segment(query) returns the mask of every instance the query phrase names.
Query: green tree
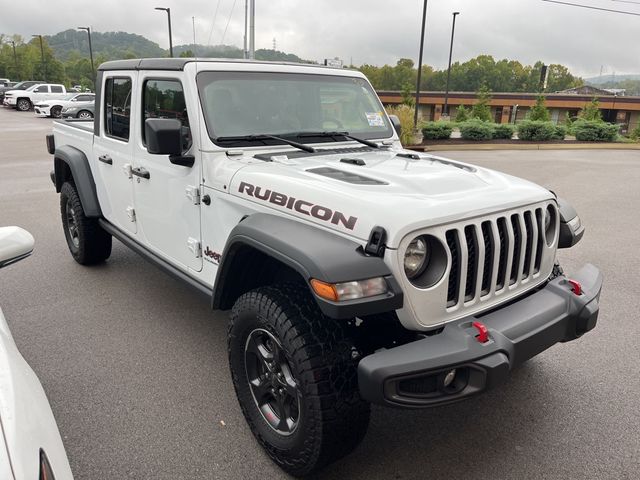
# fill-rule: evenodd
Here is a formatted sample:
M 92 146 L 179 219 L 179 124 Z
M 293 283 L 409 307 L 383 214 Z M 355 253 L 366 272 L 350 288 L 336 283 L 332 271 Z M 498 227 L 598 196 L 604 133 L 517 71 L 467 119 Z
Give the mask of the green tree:
M 412 89 L 412 85 L 408 83 L 406 84 L 405 84 L 402 90 L 402 103 L 405 105 L 412 107 L 415 105 L 415 98 L 413 95 Z
M 464 105 L 460 105 L 456 110 L 455 118 L 455 122 L 457 123 L 461 123 L 467 121 L 469 118 L 469 113 L 467 109 L 466 109 Z
M 492 118 L 490 105 L 489 105 L 491 98 L 490 92 L 486 85 L 483 85 L 476 94 L 477 100 L 473 106 L 471 110 L 470 117 L 478 119 L 483 121 L 490 122 L 493 120 Z
M 534 121 L 550 121 L 550 114 L 548 110 L 545 105 L 545 98 L 543 95 L 539 95 L 536 100 L 536 104 L 532 107 L 528 117 L 529 120 Z
M 599 101 L 597 97 L 594 97 L 591 102 L 583 107 L 578 114 L 578 117 L 583 120 L 590 121 L 602 121 L 602 116 L 599 105 Z

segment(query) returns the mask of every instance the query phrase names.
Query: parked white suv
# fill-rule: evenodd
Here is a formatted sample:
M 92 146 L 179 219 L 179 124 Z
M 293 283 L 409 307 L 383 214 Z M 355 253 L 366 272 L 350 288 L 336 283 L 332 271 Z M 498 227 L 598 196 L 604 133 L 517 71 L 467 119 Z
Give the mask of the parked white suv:
M 27 111 L 31 109 L 35 103 L 41 102 L 47 100 L 57 100 L 65 98 L 68 94 L 64 85 L 60 84 L 49 84 L 45 83 L 34 86 L 26 90 L 10 90 L 5 92 L 3 102 L 5 106 L 13 107 L 20 111 Z
M 95 98 L 95 94 L 91 93 L 73 93 L 67 95 L 61 99 L 50 99 L 39 102 L 34 105 L 34 113 L 38 116 L 43 116 L 57 118 L 61 117 L 61 113 L 65 108 L 79 105 L 90 104 L 94 102 Z

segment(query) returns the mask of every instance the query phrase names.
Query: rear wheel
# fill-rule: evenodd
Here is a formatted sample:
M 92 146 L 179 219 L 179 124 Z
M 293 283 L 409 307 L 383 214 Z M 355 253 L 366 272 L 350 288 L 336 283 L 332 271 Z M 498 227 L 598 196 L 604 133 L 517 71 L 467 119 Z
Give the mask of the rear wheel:
M 60 106 L 52 106 L 50 110 L 50 116 L 54 118 L 60 118 L 61 116 L 62 107 Z
M 85 215 L 80 199 L 74 184 L 68 181 L 62 185 L 60 196 L 61 217 L 68 248 L 74 259 L 79 263 L 85 265 L 97 264 L 110 257 L 112 246 L 112 236 L 101 228 L 97 218 L 90 218 Z
M 19 111 L 26 111 L 30 110 L 32 106 L 30 100 L 25 98 L 21 98 L 17 100 L 16 107 Z
M 255 437 L 275 463 L 293 475 L 306 475 L 348 454 L 360 443 L 368 427 L 370 406 L 358 396 L 357 363 L 359 354 L 348 337 L 347 324 L 324 317 L 306 287 L 295 284 L 281 284 L 257 289 L 240 296 L 232 310 L 228 341 L 230 367 L 234 385 L 242 411 Z

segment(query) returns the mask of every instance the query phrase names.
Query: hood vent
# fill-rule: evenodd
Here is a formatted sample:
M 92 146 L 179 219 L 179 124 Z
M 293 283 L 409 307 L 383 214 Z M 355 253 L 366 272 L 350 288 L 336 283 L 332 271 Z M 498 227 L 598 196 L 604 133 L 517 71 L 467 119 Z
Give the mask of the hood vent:
M 310 169 L 306 172 L 308 172 L 327 177 L 332 179 L 341 181 L 352 184 L 361 185 L 388 185 L 388 183 L 353 173 L 329 167 L 320 167 L 316 168 Z
M 272 157 L 276 156 L 285 155 L 290 159 L 303 158 L 318 156 L 338 154 L 363 153 L 376 151 L 376 149 L 375 149 L 366 146 L 362 147 L 326 148 L 320 148 L 316 147 L 316 152 L 308 152 L 297 150 L 293 150 L 277 152 L 266 153 L 254 155 L 254 158 L 265 161 L 272 161 Z

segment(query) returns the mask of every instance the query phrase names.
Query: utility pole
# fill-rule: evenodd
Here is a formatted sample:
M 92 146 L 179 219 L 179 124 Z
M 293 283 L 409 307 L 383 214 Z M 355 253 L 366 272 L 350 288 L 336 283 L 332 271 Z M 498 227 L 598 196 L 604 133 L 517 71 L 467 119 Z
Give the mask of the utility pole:
M 255 59 L 255 0 L 250 0 L 250 12 L 249 31 L 250 35 L 249 48 L 249 59 Z
M 449 94 L 449 86 L 451 69 L 452 55 L 453 45 L 454 39 L 456 18 L 461 12 L 453 12 L 453 18 L 451 38 L 449 57 L 446 86 L 445 101 L 443 111 L 443 115 L 449 116 L 448 98 Z
M 428 0 L 424 0 L 422 20 L 421 34 L 419 55 L 418 66 L 417 79 L 415 99 L 414 124 L 415 128 L 417 128 L 418 114 L 420 98 L 420 91 L 421 75 L 425 33 L 426 19 Z
M 166 11 L 168 16 L 168 21 L 169 41 L 170 57 L 173 58 L 173 53 L 172 36 L 171 17 L 171 13 L 170 8 L 159 7 L 155 7 L 155 11 L 156 10 Z
M 13 52 L 15 67 L 15 72 L 16 79 L 19 77 L 18 72 L 18 66 L 17 55 L 16 50 L 15 41 L 10 41 L 11 45 L 12 43 Z
M 84 30 L 86 31 L 88 35 L 89 49 L 91 65 L 92 75 L 92 81 L 94 84 L 94 90 L 95 88 L 95 74 L 94 61 L 92 49 L 92 44 L 90 27 L 77 27 L 78 30 Z
M 245 0 L 244 9 L 244 53 L 243 58 L 246 59 L 248 58 L 248 46 L 247 42 L 248 24 L 248 0 Z
M 196 38 L 195 19 L 195 16 L 192 16 L 193 37 L 194 53 L 194 57 L 198 58 L 197 57 L 197 53 Z
M 39 38 L 41 50 L 41 58 L 44 71 L 44 80 L 46 83 L 47 79 L 47 69 L 44 54 L 43 44 L 43 40 L 42 35 L 32 35 L 32 37 L 37 38 Z

